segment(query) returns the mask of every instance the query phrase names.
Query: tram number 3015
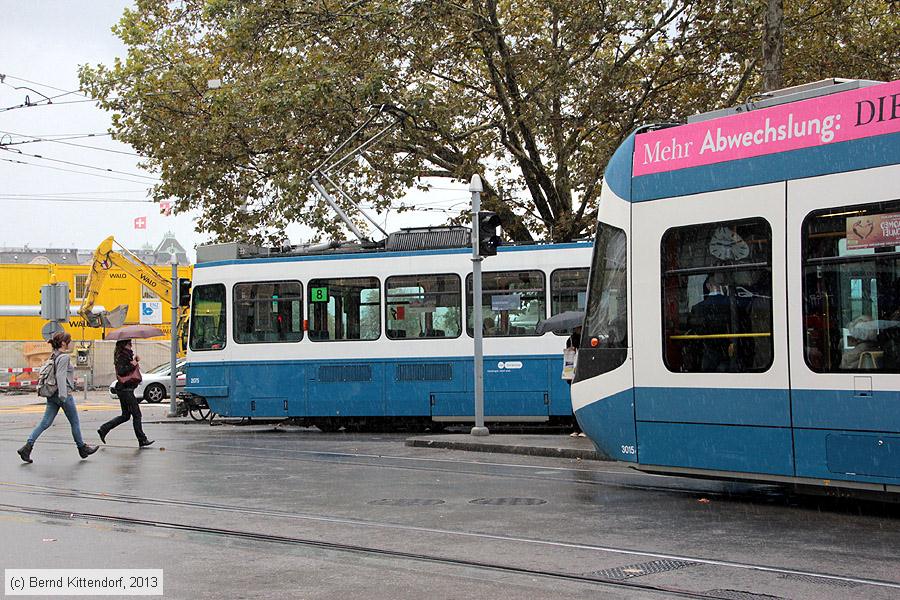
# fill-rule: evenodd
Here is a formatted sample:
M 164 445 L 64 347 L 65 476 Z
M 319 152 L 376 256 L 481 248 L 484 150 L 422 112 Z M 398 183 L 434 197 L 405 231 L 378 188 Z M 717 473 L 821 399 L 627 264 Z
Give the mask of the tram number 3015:
M 622 445 L 621 448 L 621 453 L 625 455 L 634 455 L 636 454 L 636 450 L 634 445 Z

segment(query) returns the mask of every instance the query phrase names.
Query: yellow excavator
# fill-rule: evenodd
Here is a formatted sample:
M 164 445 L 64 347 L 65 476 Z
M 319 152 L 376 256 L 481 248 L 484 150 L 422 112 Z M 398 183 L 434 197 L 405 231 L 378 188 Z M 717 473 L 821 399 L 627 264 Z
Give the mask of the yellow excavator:
M 103 286 L 110 268 L 117 267 L 143 284 L 171 307 L 172 303 L 172 282 L 158 273 L 134 254 L 119 244 L 110 236 L 103 241 L 94 252 L 91 270 L 87 280 L 85 293 L 78 313 L 89 327 L 98 327 L 117 328 L 123 325 L 127 316 L 128 305 L 121 305 L 110 311 L 93 314 L 92 309 Z M 182 356 L 186 353 L 187 326 L 189 311 L 189 306 L 178 306 L 178 314 L 177 327 L 179 344 L 178 355 Z

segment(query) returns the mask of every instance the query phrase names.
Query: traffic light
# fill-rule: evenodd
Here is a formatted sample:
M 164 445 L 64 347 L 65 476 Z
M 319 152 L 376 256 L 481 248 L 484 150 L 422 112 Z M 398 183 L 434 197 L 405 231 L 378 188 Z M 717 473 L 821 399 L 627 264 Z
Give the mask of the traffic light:
M 496 213 L 488 211 L 480 211 L 478 214 L 478 254 L 483 257 L 488 256 L 492 256 L 497 254 L 497 247 L 502 242 L 496 231 L 501 224 L 499 216 Z
M 178 290 L 178 299 L 180 307 L 186 307 L 190 306 L 191 288 L 192 280 L 185 278 L 180 278 L 178 282 L 179 283 Z
M 40 288 L 41 298 L 40 316 L 44 319 L 51 321 L 64 321 L 68 319 L 69 315 L 69 290 L 67 281 L 59 283 L 44 285 Z

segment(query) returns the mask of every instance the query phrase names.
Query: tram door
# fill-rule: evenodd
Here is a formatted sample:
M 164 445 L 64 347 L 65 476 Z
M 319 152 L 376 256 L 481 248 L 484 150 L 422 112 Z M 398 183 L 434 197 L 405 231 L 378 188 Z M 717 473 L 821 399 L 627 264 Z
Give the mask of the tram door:
M 900 402 L 896 393 L 900 388 L 900 188 L 900 167 L 892 166 L 794 181 L 788 184 L 789 277 L 792 409 L 798 476 L 828 478 L 840 474 L 844 478 L 879 482 L 879 477 L 900 478 Z
M 633 272 L 635 407 L 638 463 L 704 470 L 793 474 L 786 332 L 785 248 L 784 239 L 785 183 L 778 183 L 633 204 Z

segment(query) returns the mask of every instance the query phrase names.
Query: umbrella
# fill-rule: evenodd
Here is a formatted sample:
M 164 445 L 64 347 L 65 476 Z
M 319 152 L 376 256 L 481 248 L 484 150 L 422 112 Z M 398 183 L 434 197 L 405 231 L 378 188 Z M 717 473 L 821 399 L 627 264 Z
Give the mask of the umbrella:
M 574 328 L 582 326 L 585 314 L 584 311 L 567 311 L 551 317 L 545 320 L 539 321 L 536 326 L 535 331 L 539 335 L 549 331 L 556 333 L 572 333 Z
M 114 330 L 106 335 L 106 340 L 114 340 L 137 339 L 156 337 L 165 335 L 163 331 L 156 327 L 145 325 L 131 325 Z

